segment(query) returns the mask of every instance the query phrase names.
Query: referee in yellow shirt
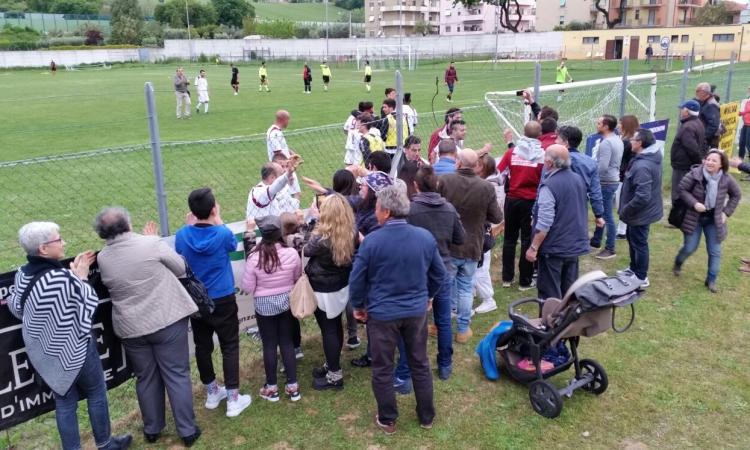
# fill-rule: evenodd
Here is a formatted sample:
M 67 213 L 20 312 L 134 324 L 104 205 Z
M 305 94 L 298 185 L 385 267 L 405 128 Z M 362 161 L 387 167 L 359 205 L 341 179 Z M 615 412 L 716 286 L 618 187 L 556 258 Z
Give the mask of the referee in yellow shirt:
M 270 92 L 270 90 L 268 82 L 268 75 L 266 66 L 264 61 L 262 61 L 259 70 L 259 80 L 260 78 L 259 92 L 263 90 L 264 86 L 266 91 L 266 92 Z

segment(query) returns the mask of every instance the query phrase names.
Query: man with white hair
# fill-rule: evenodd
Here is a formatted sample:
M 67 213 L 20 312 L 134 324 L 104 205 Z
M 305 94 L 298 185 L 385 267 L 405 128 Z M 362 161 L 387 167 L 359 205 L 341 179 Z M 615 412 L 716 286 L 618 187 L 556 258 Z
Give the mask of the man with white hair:
M 710 83 L 702 82 L 696 86 L 695 99 L 700 105 L 699 117 L 705 128 L 705 150 L 712 148 L 717 148 L 721 132 L 720 107 L 712 91 Z
M 670 154 L 670 163 L 672 168 L 671 187 L 671 197 L 673 202 L 679 198 L 680 191 L 679 186 L 682 179 L 690 170 L 692 166 L 701 163 L 706 152 L 705 141 L 705 130 L 703 122 L 699 119 L 700 105 L 696 100 L 689 100 L 680 105 L 680 124 L 672 144 Z
M 568 149 L 561 145 L 555 144 L 547 148 L 545 155 L 545 174 L 538 191 L 538 198 L 534 208 L 534 236 L 525 256 L 528 261 L 533 263 L 538 261 L 538 299 L 554 298 L 561 299 L 568 289 L 578 277 L 579 267 L 579 256 L 589 253 L 589 245 L 587 221 L 587 190 L 584 180 L 570 169 L 571 163 Z
M 456 343 L 467 344 L 473 333 L 470 327 L 473 296 L 473 282 L 478 263 L 483 254 L 484 230 L 485 223 L 499 223 L 503 221 L 503 214 L 498 204 L 495 190 L 491 183 L 477 176 L 474 170 L 478 161 L 478 154 L 473 149 L 465 149 L 458 152 L 457 168 L 455 173 L 440 176 L 439 193 L 455 207 L 461 219 L 466 235 L 464 242 L 459 245 L 451 244 L 449 249 L 451 258 L 451 266 L 448 270 L 454 278 L 455 291 L 452 301 L 452 307 L 457 313 L 457 326 Z
M 416 399 L 417 416 L 422 428 L 431 430 L 435 414 L 432 379 L 427 351 L 427 310 L 429 298 L 434 297 L 444 280 L 446 273 L 436 240 L 429 231 L 406 223 L 411 208 L 404 183 L 397 179 L 395 184 L 384 188 L 377 193 L 376 216 L 381 228 L 369 234 L 360 247 L 355 259 L 349 282 L 349 291 L 355 318 L 367 322 L 372 360 L 372 388 L 379 410 L 375 418 L 376 425 L 386 434 L 395 434 L 398 411 L 393 381 L 394 353 L 400 339 L 404 341 Z
M 132 441 L 132 435 L 112 436 L 105 379 L 93 331 L 93 316 L 99 302 L 96 292 L 87 282 L 90 266 L 96 258 L 93 252 L 80 253 L 67 267 L 61 262 L 65 257 L 65 244 L 58 225 L 51 222 L 30 222 L 19 230 L 19 241 L 27 256 L 28 263 L 16 271 L 14 288 L 7 304 L 10 312 L 23 322 L 21 328 L 26 352 L 36 372 L 52 390 L 55 403 L 57 427 L 64 450 L 81 448 L 77 410 L 80 397 L 87 397 L 88 414 L 96 447 L 102 449 L 127 449 Z
M 266 136 L 268 156 L 268 160 L 272 162 L 274 154 L 278 153 L 282 153 L 288 158 L 294 153 L 288 146 L 284 135 L 283 130 L 287 128 L 290 120 L 290 115 L 288 111 L 284 110 L 278 110 L 275 115 L 275 122 L 268 128 Z

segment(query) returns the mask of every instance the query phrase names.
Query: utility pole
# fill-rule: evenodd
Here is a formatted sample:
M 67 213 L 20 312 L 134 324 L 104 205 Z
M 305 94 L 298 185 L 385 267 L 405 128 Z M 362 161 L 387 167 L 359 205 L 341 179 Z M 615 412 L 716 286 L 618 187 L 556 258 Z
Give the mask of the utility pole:
M 186 0 L 185 1 L 186 18 L 188 35 L 189 57 L 189 59 L 192 63 L 192 49 L 191 38 L 190 25 L 189 16 L 188 1 Z
M 325 30 L 326 48 L 326 60 L 328 60 L 329 56 L 329 28 L 328 7 L 328 0 L 325 0 L 325 16 L 326 26 Z

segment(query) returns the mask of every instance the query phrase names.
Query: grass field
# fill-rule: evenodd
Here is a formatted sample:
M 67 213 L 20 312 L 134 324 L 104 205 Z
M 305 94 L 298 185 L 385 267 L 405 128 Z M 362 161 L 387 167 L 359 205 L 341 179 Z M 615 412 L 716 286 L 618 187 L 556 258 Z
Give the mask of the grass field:
M 322 3 L 270 3 L 258 2 L 253 4 L 257 18 L 264 19 L 282 19 L 294 21 L 306 21 L 325 22 L 325 5 Z M 331 22 L 348 22 L 349 11 L 330 4 L 328 6 L 328 20 Z
M 195 410 L 204 433 L 196 449 L 261 448 L 473 449 L 508 448 L 738 448 L 750 448 L 746 421 L 750 410 L 750 361 L 745 344 L 750 315 L 748 280 L 735 270 L 738 257 L 746 256 L 743 235 L 750 225 L 750 213 L 744 200 L 730 222 L 730 235 L 724 246 L 719 295 L 709 295 L 702 284 L 707 260 L 703 248 L 684 266 L 683 277 L 675 279 L 670 269 L 682 235 L 659 224 L 652 226 L 651 288 L 638 306 L 635 326 L 623 336 L 611 333 L 582 341 L 581 355 L 599 360 L 609 372 L 610 389 L 598 398 L 581 392 L 566 402 L 560 419 L 544 420 L 530 409 L 527 389 L 504 378 L 494 384 L 483 379 L 472 348 L 495 321 L 507 319 L 506 305 L 524 295 L 515 289 L 496 289 L 499 311 L 475 318 L 472 345 L 455 347 L 453 379 L 435 383 L 438 416 L 433 431 L 422 431 L 416 424 L 413 396 L 402 398 L 398 434 L 385 438 L 371 425 L 375 408 L 367 370 L 350 368 L 347 361 L 360 353 L 344 351 L 346 389 L 339 393 L 316 393 L 310 387 L 310 370 L 322 361 L 321 343 L 314 320 L 304 322 L 304 359 L 299 370 L 304 396 L 301 402 L 269 404 L 255 397 L 255 404 L 238 419 L 227 419 L 221 410 L 204 411 L 201 387 L 195 384 Z M 384 87 L 392 85 L 392 73 L 376 72 L 372 95 L 365 94 L 360 75 L 349 66 L 334 67 L 332 90 L 323 94 L 316 64 L 313 95 L 302 95 L 299 64 L 269 64 L 272 93 L 257 93 L 256 66 L 241 66 L 242 95 L 231 96 L 227 66 L 207 66 L 211 87 L 211 114 L 186 121 L 174 120 L 174 97 L 171 91 L 172 66 L 125 66 L 106 71 L 61 72 L 53 79 L 39 70 L 7 71 L 0 76 L 11 89 L 3 99 L 4 123 L 0 138 L 1 159 L 5 161 L 94 149 L 149 143 L 142 83 L 154 81 L 162 141 L 189 141 L 242 136 L 266 131 L 276 108 L 290 109 L 293 129 L 335 123 L 337 128 L 289 135 L 291 146 L 301 148 L 307 161 L 300 171 L 322 177 L 340 165 L 343 135 L 337 127 L 360 99 L 380 100 Z M 155 213 L 149 152 L 144 150 L 1 169 L 0 180 L 5 214 L 0 226 L 0 259 L 14 243 L 12 232 L 27 218 L 49 218 L 64 224 L 63 231 L 89 223 L 95 211 L 108 203 L 123 203 L 134 212 L 136 226 Z M 250 138 L 229 142 L 166 147 L 164 152 L 170 208 L 179 211 L 189 188 L 205 183 L 215 187 L 227 215 L 242 216 L 248 186 L 256 182 L 257 167 L 266 155 L 262 141 Z M 522 88 L 533 82 L 532 65 L 507 63 L 494 70 L 487 63 L 460 63 L 455 106 L 480 104 L 486 91 Z M 135 448 L 180 449 L 171 418 L 165 436 L 158 445 L 144 445 L 133 382 L 109 392 L 115 430 L 136 435 Z M 53 415 L 49 414 L 0 435 L 0 446 L 28 449 L 55 448 L 58 444 Z M 434 77 L 443 71 L 443 63 L 404 73 L 405 88 L 412 92 L 422 121 L 418 133 L 424 137 L 433 129 L 431 100 L 434 93 Z M 503 144 L 499 126 L 484 107 L 467 112 L 470 145 L 492 141 L 497 155 Z M 258 344 L 242 336 L 242 390 L 256 394 L 264 376 Z M 679 97 L 679 77 L 659 77 L 657 118 L 674 118 Z M 618 63 L 570 62 L 570 70 L 577 80 L 619 75 Z M 583 257 L 583 267 L 611 272 L 627 264 L 627 244 L 618 240 L 618 258 L 605 262 Z M 750 67 L 742 66 L 736 71 L 733 97 L 738 98 L 750 80 Z M 723 86 L 727 70 L 706 73 L 702 77 Z M 82 428 L 90 442 L 84 404 L 78 411 Z M 437 112 L 447 108 L 442 87 L 434 107 Z M 552 83 L 551 64 L 544 64 L 544 83 Z M 98 242 L 90 233 L 74 237 L 89 244 Z M 647 71 L 642 64 L 632 63 L 632 73 Z M 499 261 L 493 260 L 492 274 L 498 277 Z M 199 66 L 190 66 L 185 70 L 191 76 Z M 691 77 L 688 94 L 699 77 Z M 560 386 L 570 374 L 557 377 Z

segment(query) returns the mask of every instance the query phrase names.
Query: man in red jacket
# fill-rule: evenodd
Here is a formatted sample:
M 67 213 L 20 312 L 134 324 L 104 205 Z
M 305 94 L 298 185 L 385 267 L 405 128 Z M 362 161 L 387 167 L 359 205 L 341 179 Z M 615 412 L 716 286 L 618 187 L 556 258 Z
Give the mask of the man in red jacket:
M 452 61 L 449 66 L 445 71 L 444 80 L 448 88 L 449 92 L 447 96 L 447 101 L 452 103 L 452 97 L 454 89 L 454 85 L 459 81 L 458 79 L 456 70 L 454 66 L 454 62 Z
M 533 206 L 535 202 L 544 162 L 544 153 L 539 140 L 541 133 L 541 127 L 538 122 L 530 121 L 524 126 L 524 136 L 519 139 L 515 145 L 512 141 L 513 136 L 510 130 L 505 131 L 504 136 L 508 145 L 508 150 L 503 156 L 498 165 L 498 171 L 502 173 L 507 171 L 508 177 L 506 184 L 508 188 L 504 205 L 505 229 L 502 256 L 503 267 L 502 272 L 503 287 L 510 287 L 514 278 L 515 254 L 519 233 L 521 238 L 521 255 L 519 261 L 519 289 L 523 291 L 533 288 L 533 264 L 523 257 L 530 245 L 532 228 L 531 223 Z

